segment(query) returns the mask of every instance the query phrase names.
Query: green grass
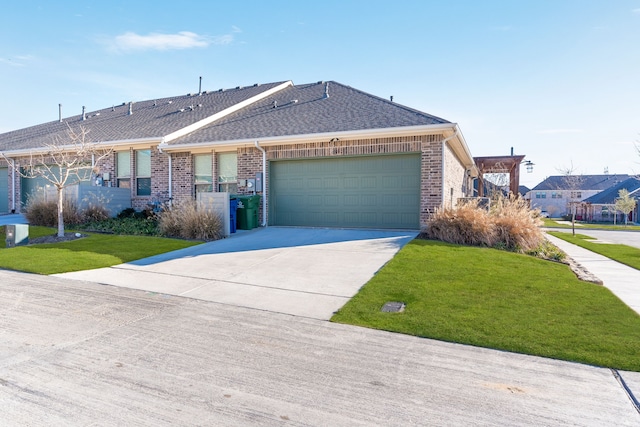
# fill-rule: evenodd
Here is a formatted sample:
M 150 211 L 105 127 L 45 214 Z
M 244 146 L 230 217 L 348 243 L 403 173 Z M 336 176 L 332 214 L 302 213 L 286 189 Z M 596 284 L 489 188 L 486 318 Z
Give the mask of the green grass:
M 573 235 L 569 233 L 561 232 L 548 232 L 552 235 L 568 242 L 582 247 L 634 268 L 640 270 L 640 249 L 622 244 L 594 243 L 589 240 L 597 240 L 587 235 L 579 234 Z
M 615 230 L 630 231 L 640 231 L 640 226 L 630 224 L 626 226 L 623 224 L 617 224 L 615 225 L 607 223 L 592 223 L 576 222 L 576 230 L 581 229 Z M 556 218 L 543 218 L 543 226 L 549 228 L 554 228 L 571 229 L 572 227 L 571 223 L 566 224 L 562 223 L 562 224 L 556 221 L 564 221 Z
M 0 227 L 1 238 L 0 243 L 0 268 L 40 274 L 53 274 L 106 267 L 151 256 L 195 245 L 202 242 L 156 237 L 97 234 L 90 234 L 84 238 L 67 242 L 6 248 L 4 227 Z M 29 226 L 30 239 L 53 234 L 56 231 L 52 228 Z
M 640 316 L 623 303 L 604 287 L 579 281 L 566 265 L 494 249 L 460 246 L 433 241 L 415 240 L 407 245 L 333 317 L 332 321 L 357 325 L 447 341 L 634 371 L 640 371 Z M 387 301 L 401 301 L 407 305 L 403 313 L 383 313 L 379 310 Z

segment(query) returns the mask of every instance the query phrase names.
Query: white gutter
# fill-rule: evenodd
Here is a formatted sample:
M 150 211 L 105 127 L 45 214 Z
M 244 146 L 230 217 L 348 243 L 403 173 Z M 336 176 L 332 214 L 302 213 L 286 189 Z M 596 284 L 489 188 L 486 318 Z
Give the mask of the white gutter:
M 94 143 L 90 143 L 96 145 L 105 146 L 112 148 L 119 146 L 133 146 L 138 145 L 145 146 L 149 146 L 162 143 L 163 139 L 162 137 L 151 137 L 149 138 L 144 138 L 113 141 L 106 141 Z M 38 148 L 11 150 L 1 152 L 8 157 L 18 157 L 34 155 L 46 154 L 50 151 L 49 147 L 38 147 Z M 67 145 L 58 147 L 58 149 L 72 151 L 77 148 L 77 145 Z
M 249 105 L 265 98 L 277 92 L 293 85 L 292 81 L 288 81 L 236 104 L 206 118 L 165 136 L 164 140 L 168 142 L 188 134 L 224 117 Z
M 266 212 L 267 204 L 267 180 L 266 157 L 266 151 L 259 145 L 259 141 L 256 139 L 255 144 L 256 148 L 260 150 L 262 154 L 262 168 L 263 172 L 262 189 L 263 193 L 262 197 L 263 211 L 263 216 L 262 227 L 267 227 L 267 210 Z
M 408 136 L 420 134 L 431 134 L 440 133 L 444 131 L 453 131 L 457 132 L 457 126 L 454 122 L 445 124 L 425 125 L 390 128 L 384 128 L 359 130 L 293 135 L 277 136 L 260 138 L 260 142 L 262 146 L 266 145 L 295 143 L 318 142 L 327 141 L 333 138 L 345 139 L 362 138 L 374 138 L 387 137 Z M 223 141 L 214 141 L 171 145 L 162 143 L 162 148 L 166 151 L 181 151 L 216 146 L 231 146 L 254 145 L 255 138 L 242 139 Z

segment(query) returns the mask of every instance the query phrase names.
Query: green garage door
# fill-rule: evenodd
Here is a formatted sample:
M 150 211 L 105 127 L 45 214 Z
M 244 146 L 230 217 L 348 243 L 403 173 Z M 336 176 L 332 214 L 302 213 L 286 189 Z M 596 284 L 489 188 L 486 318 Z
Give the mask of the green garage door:
M 8 172 L 8 168 L 0 168 L 0 213 L 4 213 L 8 212 Z
M 419 229 L 419 222 L 421 158 L 419 154 L 377 156 L 274 161 L 270 162 L 270 176 L 269 225 L 301 226 Z

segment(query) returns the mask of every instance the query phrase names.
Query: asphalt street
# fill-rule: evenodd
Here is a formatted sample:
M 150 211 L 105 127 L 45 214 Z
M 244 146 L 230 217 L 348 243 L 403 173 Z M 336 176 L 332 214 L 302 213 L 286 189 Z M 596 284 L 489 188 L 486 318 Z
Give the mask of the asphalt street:
M 270 425 L 353 426 L 364 425 L 635 426 L 640 425 L 640 415 L 618 380 L 609 369 L 430 340 L 282 314 L 157 293 L 65 279 L 0 271 L 0 418 L 5 426 L 55 426 Z M 619 373 L 632 388 L 640 384 L 640 373 Z

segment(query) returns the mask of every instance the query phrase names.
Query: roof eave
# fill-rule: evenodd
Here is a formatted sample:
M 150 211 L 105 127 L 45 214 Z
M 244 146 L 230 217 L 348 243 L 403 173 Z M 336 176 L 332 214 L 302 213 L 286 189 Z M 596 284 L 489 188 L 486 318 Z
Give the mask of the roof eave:
M 116 149 L 117 147 L 146 148 L 150 147 L 154 145 L 158 145 L 162 143 L 164 139 L 163 137 L 150 137 L 146 138 L 142 138 L 122 140 L 111 141 L 89 142 L 92 144 L 109 149 Z M 37 148 L 0 151 L 5 157 L 10 158 L 25 157 L 25 156 L 46 154 L 50 151 L 49 147 L 39 147 Z M 64 151 L 72 151 L 78 146 L 72 144 L 70 145 L 65 145 L 58 147 Z
M 253 146 L 256 140 L 263 146 L 294 143 L 319 142 L 333 139 L 376 138 L 394 136 L 405 136 L 421 134 L 433 134 L 442 133 L 446 136 L 450 135 L 454 133 L 457 125 L 453 123 L 411 126 L 388 128 L 368 129 L 292 135 L 250 138 L 221 141 L 214 141 L 180 144 L 163 143 L 161 147 L 164 151 L 177 152 L 207 147 L 218 147 L 243 146 L 248 144 Z

